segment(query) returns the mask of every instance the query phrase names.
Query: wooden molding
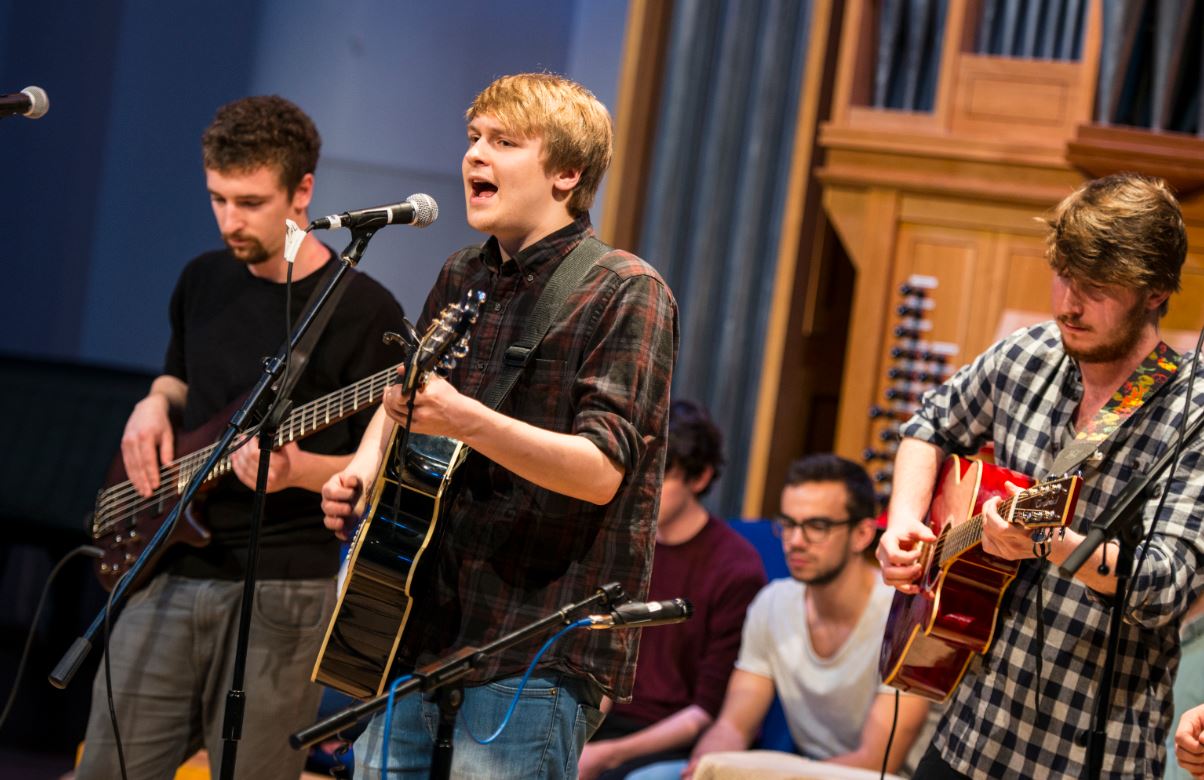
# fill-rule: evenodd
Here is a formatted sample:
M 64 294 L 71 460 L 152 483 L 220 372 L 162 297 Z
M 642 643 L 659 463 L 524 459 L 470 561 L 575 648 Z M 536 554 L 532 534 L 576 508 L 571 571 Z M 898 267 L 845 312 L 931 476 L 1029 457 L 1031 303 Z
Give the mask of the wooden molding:
M 1204 138 L 1183 134 L 1125 127 L 1081 124 L 1072 139 L 1066 143 L 1065 157 L 1068 161 L 1091 179 L 1122 171 L 1136 171 L 1164 178 L 1174 189 L 1180 199 L 1188 198 L 1204 187 Z
M 635 251 L 640 240 L 648 174 L 653 147 L 664 72 L 664 65 L 673 3 L 668 0 L 631 0 L 628 11 L 615 111 L 615 150 L 604 199 L 603 220 L 599 230 L 600 239 L 614 246 Z
M 814 244 L 822 212 L 818 187 L 812 185 L 812 173 L 816 152 L 817 127 L 824 107 L 821 103 L 830 94 L 823 86 L 830 77 L 828 64 L 832 61 L 832 26 L 834 22 L 834 0 L 817 0 L 812 4 L 805 69 L 794 133 L 786 202 L 784 207 L 782 231 L 778 242 L 773 296 L 767 331 L 745 482 L 742 513 L 746 517 L 762 516 L 766 503 L 766 488 L 770 481 L 769 469 L 772 460 L 782 387 L 783 361 L 791 335 L 789 331 L 794 306 L 801 246 Z

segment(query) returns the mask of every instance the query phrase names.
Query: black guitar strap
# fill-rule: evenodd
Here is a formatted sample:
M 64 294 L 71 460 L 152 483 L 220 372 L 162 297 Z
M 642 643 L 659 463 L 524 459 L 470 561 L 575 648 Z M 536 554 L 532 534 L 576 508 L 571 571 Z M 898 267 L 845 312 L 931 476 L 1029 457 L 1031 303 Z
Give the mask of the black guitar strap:
M 592 236 L 588 236 L 561 261 L 550 278 L 527 321 L 518 340 L 506 349 L 503 370 L 495 381 L 485 389 L 481 402 L 495 410 L 507 396 L 538 345 L 546 334 L 555 316 L 570 294 L 578 287 L 594 264 L 612 248 Z

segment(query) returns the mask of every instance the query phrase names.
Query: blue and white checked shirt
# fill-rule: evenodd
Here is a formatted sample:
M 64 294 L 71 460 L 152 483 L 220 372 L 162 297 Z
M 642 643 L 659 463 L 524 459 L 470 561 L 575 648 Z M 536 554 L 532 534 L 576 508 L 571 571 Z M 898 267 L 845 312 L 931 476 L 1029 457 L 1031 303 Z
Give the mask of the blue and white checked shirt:
M 1054 566 L 1026 560 L 1005 598 L 995 641 L 980 661 L 974 664 L 953 694 L 933 743 L 951 767 L 972 777 L 1081 777 L 1085 775 L 1087 741 L 1105 653 L 1109 613 L 1106 597 L 1061 574 Z M 1166 759 L 1165 741 L 1172 714 L 1171 690 L 1179 659 L 1178 629 L 1181 616 L 1204 588 L 1202 523 L 1204 519 L 1204 441 L 1188 441 L 1172 482 L 1162 512 L 1155 519 L 1158 497 L 1149 499 L 1142 513 L 1146 531 L 1156 519 L 1156 528 L 1123 620 L 1102 775 L 1111 778 L 1161 778 Z M 1059 450 L 1064 446 L 1083 388 L 1077 364 L 1065 355 L 1056 323 L 1047 322 L 1016 333 L 998 343 L 923 398 L 920 410 L 902 429 L 902 435 L 931 442 L 951 454 L 972 454 L 992 441 L 997 464 L 1037 478 L 1046 477 Z M 1177 376 L 1112 435 L 1082 467 L 1084 483 L 1071 528 L 1084 533 L 1135 476 L 1142 474 L 1166 447 L 1174 447 L 1192 362 L 1185 359 Z M 1194 391 L 1193 410 L 1204 409 L 1204 377 L 1199 376 Z M 1036 653 L 1043 653 L 1038 711 Z M 1038 621 L 1044 621 L 1044 646 L 1038 644 Z

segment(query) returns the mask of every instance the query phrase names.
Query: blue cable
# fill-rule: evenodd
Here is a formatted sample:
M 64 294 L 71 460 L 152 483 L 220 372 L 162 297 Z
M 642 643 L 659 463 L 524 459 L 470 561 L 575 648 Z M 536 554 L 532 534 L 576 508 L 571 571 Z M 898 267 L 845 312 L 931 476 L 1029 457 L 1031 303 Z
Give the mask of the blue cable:
M 404 675 L 396 680 L 391 684 L 387 701 L 381 749 L 381 780 L 387 780 L 388 750 L 391 732 L 395 692 L 400 685 L 411 679 L 413 675 Z
M 550 646 L 571 630 L 590 625 L 592 621 L 588 618 L 583 618 L 564 627 L 545 642 L 530 663 L 520 682 L 519 686 L 497 730 L 491 735 L 483 740 L 476 737 L 465 722 L 464 726 L 465 730 L 473 740 L 482 745 L 490 744 L 498 738 L 507 726 L 516 708 L 522 692 L 538 662 Z M 381 749 L 381 779 L 387 780 L 388 750 L 389 739 L 391 732 L 394 698 L 396 688 L 413 677 L 406 675 L 394 681 L 390 688 L 384 724 L 384 733 Z
M 490 744 L 500 735 L 507 725 L 517 705 L 522 692 L 537 663 L 548 648 L 570 630 L 590 625 L 592 621 L 588 618 L 583 618 L 566 626 L 547 640 L 537 653 L 530 663 L 508 708 L 497 730 L 491 735 L 483 740 L 476 737 L 465 722 L 464 726 L 465 730 L 473 740 L 482 745 Z

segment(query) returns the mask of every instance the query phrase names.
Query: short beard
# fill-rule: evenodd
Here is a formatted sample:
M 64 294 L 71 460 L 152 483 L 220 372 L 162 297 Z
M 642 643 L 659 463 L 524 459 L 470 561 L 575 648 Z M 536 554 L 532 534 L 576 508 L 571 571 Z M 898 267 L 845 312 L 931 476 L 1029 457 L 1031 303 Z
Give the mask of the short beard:
M 848 565 L 852 553 L 850 544 L 847 542 L 841 559 L 830 568 L 819 572 L 807 579 L 794 578 L 807 585 L 819 587 L 827 585 L 836 580 L 843 572 Z
M 247 265 L 257 265 L 269 260 L 269 254 L 260 242 L 255 241 L 248 247 L 241 250 L 236 250 L 227 243 L 227 247 L 233 257 L 237 260 Z
M 1129 356 L 1135 346 L 1141 339 L 1143 330 L 1148 321 L 1148 313 L 1140 300 L 1127 315 L 1118 333 L 1113 341 L 1101 344 L 1086 350 L 1073 349 L 1063 338 L 1063 347 L 1067 355 L 1081 363 L 1091 364 L 1098 363 L 1109 363 Z M 1059 317 L 1058 322 L 1072 322 L 1071 318 Z

